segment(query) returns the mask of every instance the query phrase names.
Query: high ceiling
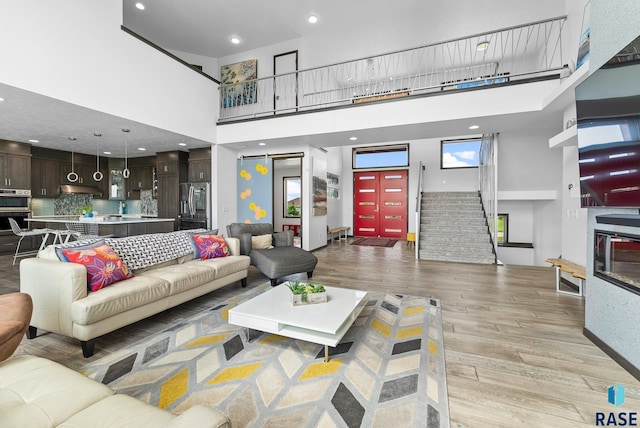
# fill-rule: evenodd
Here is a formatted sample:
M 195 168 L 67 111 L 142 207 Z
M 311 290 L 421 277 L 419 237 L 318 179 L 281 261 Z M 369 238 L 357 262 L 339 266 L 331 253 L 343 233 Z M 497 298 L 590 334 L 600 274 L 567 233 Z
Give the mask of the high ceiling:
M 314 41 L 313 45 L 342 43 L 358 47 L 365 54 L 385 52 L 393 48 L 392 39 L 404 47 L 411 47 L 426 43 L 549 17 L 549 8 L 558 10 L 557 0 L 540 0 L 534 5 L 528 0 L 489 0 L 482 2 L 471 0 L 451 0 L 445 6 L 438 0 L 368 0 L 364 2 L 333 0 L 279 0 L 275 2 L 244 0 L 229 2 L 218 0 L 140 0 L 146 5 L 144 10 L 136 9 L 135 0 L 123 0 L 123 25 L 167 50 L 185 52 L 216 58 L 221 58 L 298 38 Z M 124 127 L 133 130 L 128 136 L 128 157 L 152 155 L 159 151 L 180 150 L 205 146 L 209 143 L 53 99 L 5 85 L 0 82 L 0 97 L 11 98 L 11 103 L 0 103 L 0 139 L 26 142 L 36 138 L 41 146 L 69 151 L 67 136 L 79 137 L 74 148 L 77 152 L 95 154 L 98 148 L 102 152 L 108 147 L 113 157 L 124 157 L 124 136 L 119 130 Z M 415 130 L 394 129 L 393 138 L 400 140 L 414 138 Z M 330 136 L 325 136 L 320 144 L 326 147 L 343 144 L 343 135 L 335 145 Z M 306 19 L 311 13 L 318 16 L 318 24 L 309 24 Z M 324 56 L 340 55 L 341 49 L 333 49 L 328 54 L 325 46 Z M 237 46 L 229 42 L 232 35 L 242 40 Z M 451 123 L 451 133 L 459 135 L 457 124 Z M 102 137 L 93 137 L 93 132 L 102 132 Z M 146 147 L 146 152 L 137 151 L 137 147 Z M 177 141 L 187 145 L 178 147 Z M 116 130 L 109 133 L 103 130 Z

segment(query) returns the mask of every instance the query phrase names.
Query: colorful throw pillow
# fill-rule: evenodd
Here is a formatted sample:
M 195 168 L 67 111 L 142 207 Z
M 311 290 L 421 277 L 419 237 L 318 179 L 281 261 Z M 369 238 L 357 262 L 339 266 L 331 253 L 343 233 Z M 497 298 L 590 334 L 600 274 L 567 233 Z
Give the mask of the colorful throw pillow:
M 262 235 L 254 236 L 251 237 L 252 245 L 252 249 L 268 249 L 273 248 L 272 241 L 272 235 L 270 234 L 266 234 Z
M 230 251 L 223 236 L 219 235 L 215 235 L 193 234 L 192 236 L 196 252 L 199 258 L 204 260 L 231 255 Z
M 90 291 L 96 291 L 119 281 L 124 280 L 133 276 L 125 264 L 109 245 L 102 243 L 92 247 L 60 249 L 64 256 L 69 262 L 84 265 L 87 272 L 87 284 Z

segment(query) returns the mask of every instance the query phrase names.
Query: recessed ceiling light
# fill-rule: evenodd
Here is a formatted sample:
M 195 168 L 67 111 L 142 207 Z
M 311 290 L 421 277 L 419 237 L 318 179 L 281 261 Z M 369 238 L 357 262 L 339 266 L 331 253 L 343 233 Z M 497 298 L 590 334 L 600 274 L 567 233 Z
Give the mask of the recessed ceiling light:
M 232 36 L 231 38 L 230 36 L 230 42 L 233 44 L 239 44 L 241 42 L 240 38 L 236 36 Z
M 146 151 L 146 148 L 143 148 L 141 147 L 137 149 L 140 151 Z
M 29 139 L 28 141 L 32 143 L 39 143 L 39 140 L 35 139 Z
M 177 145 L 182 146 L 187 146 L 187 144 L 185 143 L 180 143 Z
M 0 102 L 3 102 L 5 99 L 1 97 L 0 98 Z
M 103 154 L 108 155 L 112 154 L 112 152 L 108 151 L 104 151 Z
M 260 146 L 264 146 L 267 144 L 263 142 L 260 142 L 259 144 Z
M 477 50 L 480 51 L 486 50 L 489 46 L 489 42 L 487 41 L 482 41 L 478 43 L 476 47 Z
M 358 140 L 358 138 L 354 136 L 352 137 L 350 137 L 349 140 L 354 141 Z
M 319 19 L 318 18 L 316 15 L 310 15 L 309 17 L 308 15 L 307 21 L 312 24 L 313 24 L 317 23 Z
M 480 126 L 478 125 L 472 125 L 468 127 L 470 128 L 468 129 L 472 130 L 479 129 Z
M 140 10 L 145 10 L 145 7 L 143 3 L 139 2 L 138 1 L 135 5 L 136 8 Z

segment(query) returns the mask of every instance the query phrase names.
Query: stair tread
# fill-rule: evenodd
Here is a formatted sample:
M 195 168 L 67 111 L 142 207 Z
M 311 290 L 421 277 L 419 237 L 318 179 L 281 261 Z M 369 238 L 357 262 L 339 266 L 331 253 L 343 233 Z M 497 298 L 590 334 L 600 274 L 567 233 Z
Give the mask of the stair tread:
M 420 210 L 419 259 L 431 260 L 491 264 L 495 263 L 495 257 L 481 200 L 478 192 L 423 192 Z

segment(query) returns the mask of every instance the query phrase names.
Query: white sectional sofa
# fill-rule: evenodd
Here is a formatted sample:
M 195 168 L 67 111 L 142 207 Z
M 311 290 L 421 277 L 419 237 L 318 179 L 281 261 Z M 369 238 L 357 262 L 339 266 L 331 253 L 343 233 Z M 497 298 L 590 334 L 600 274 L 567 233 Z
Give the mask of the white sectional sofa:
M 0 363 L 0 427 L 60 428 L 101 427 L 136 428 L 145 427 L 164 428 L 230 428 L 231 424 L 226 415 L 214 408 L 203 405 L 195 405 L 179 415 L 175 415 L 170 412 L 123 394 L 115 394 L 112 389 L 79 373 L 47 359 L 26 355 L 12 357 Z
M 31 295 L 33 302 L 33 313 L 27 337 L 31 339 L 37 336 L 37 328 L 81 340 L 84 357 L 88 357 L 94 354 L 95 338 L 190 300 L 237 281 L 245 285 L 251 258 L 240 254 L 239 241 L 235 238 L 224 238 L 232 255 L 204 260 L 197 259 L 193 244 L 192 231 L 173 232 L 133 236 L 124 238 L 105 238 L 105 243 L 109 245 L 133 273 L 133 277 L 115 283 L 97 291 L 89 291 L 87 284 L 87 271 L 84 265 L 59 260 L 60 246 L 50 246 L 37 258 L 23 259 L 20 265 L 20 290 Z

